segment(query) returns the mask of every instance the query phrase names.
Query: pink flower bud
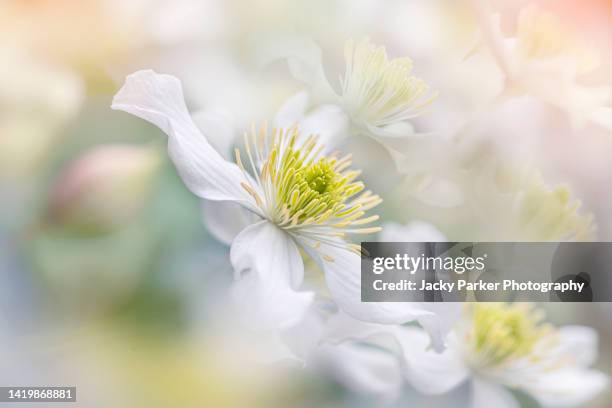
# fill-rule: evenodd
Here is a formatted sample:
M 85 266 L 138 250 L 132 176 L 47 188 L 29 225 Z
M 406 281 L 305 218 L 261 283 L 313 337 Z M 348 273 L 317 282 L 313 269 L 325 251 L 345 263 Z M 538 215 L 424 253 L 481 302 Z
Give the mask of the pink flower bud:
M 143 207 L 149 196 L 153 186 L 156 172 L 161 162 L 161 153 L 154 147 L 119 144 L 97 147 L 77 158 L 63 170 L 51 192 L 48 216 L 51 222 L 90 232 L 103 232 L 117 228 L 133 219 Z

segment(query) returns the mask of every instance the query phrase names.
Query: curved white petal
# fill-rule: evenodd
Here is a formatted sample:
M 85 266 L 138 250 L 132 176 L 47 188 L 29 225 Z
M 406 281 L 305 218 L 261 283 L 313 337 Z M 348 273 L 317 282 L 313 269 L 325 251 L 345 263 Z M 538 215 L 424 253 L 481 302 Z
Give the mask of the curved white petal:
M 568 368 L 568 369 L 553 370 L 529 383 L 524 389 L 528 392 L 544 407 L 577 407 L 581 406 L 593 398 L 609 385 L 609 378 L 603 373 L 593 370 Z
M 390 242 L 446 242 L 447 239 L 443 233 L 439 231 L 436 227 L 426 222 L 421 221 L 413 221 L 405 225 L 401 225 L 396 223 L 387 223 L 383 226 L 383 230 L 379 235 L 381 241 Z
M 329 149 L 335 147 L 345 139 L 348 134 L 348 118 L 343 110 L 338 105 L 321 105 L 303 118 L 300 124 L 301 131 L 306 135 L 315 134 L 319 135 L 319 143 Z
M 257 221 L 258 217 L 246 210 L 240 205 L 234 202 L 228 201 L 216 201 L 202 200 L 202 218 L 205 225 L 209 232 L 219 241 L 229 245 L 238 234 L 249 225 Z
M 517 408 L 521 407 L 509 390 L 508 392 L 503 386 L 478 379 L 474 379 L 472 385 L 472 393 L 471 408 L 488 408 L 492 407 L 499 408 Z
M 342 313 L 329 319 L 325 340 L 333 342 L 358 341 L 384 348 L 394 353 L 402 364 L 403 374 L 406 378 L 418 391 L 428 394 L 441 394 L 457 386 L 466 379 L 468 372 L 460 357 L 452 348 L 439 352 L 430 349 L 430 337 L 427 332 L 418 328 L 395 325 L 382 325 L 357 321 Z
M 404 374 L 412 386 L 419 391 L 426 394 L 442 394 L 458 386 L 468 378 L 469 370 L 455 348 L 448 348 L 441 352 L 436 352 L 428 348 L 429 342 L 429 336 L 424 331 L 414 327 L 402 328 L 401 345 L 405 363 Z
M 277 113 L 274 122 L 276 127 L 282 127 L 286 128 L 298 124 L 300 130 L 303 135 L 308 135 L 315 134 L 319 136 L 319 143 L 326 148 L 324 151 L 337 145 L 348 135 L 348 118 L 342 108 L 337 105 L 328 104 L 319 106 L 311 112 L 307 112 L 309 106 L 310 100 L 308 93 L 303 90 L 288 99 L 281 107 Z
M 286 100 L 276 113 L 274 120 L 274 126 L 281 128 L 287 128 L 292 126 L 301 121 L 309 105 L 309 97 L 307 91 L 301 91 Z
M 392 354 L 376 349 L 363 347 L 355 344 L 348 343 L 336 344 L 338 345 L 326 344 L 319 347 L 313 365 L 319 369 L 331 375 L 334 379 L 348 388 L 358 393 L 372 394 L 387 400 L 395 400 L 399 395 L 402 383 L 400 368 L 396 359 Z
M 307 84 L 310 86 L 317 100 L 322 101 L 336 100 L 336 95 L 325 74 L 323 66 L 322 53 L 320 47 L 311 39 L 301 36 L 286 36 L 281 40 L 276 39 L 263 48 L 260 57 L 260 65 L 264 66 L 279 60 L 286 60 L 291 74 L 294 78 Z
M 269 281 L 270 285 L 285 285 L 297 290 L 302 283 L 304 274 L 304 264 L 298 249 L 288 234 L 266 220 L 264 220 L 247 227 L 235 237 L 231 247 L 230 258 L 238 279 L 244 271 L 254 271 L 262 280 Z
M 327 286 L 334 300 L 342 311 L 356 319 L 368 322 L 386 324 L 401 324 L 415 320 L 420 322 L 432 337 L 432 344 L 438 351 L 444 348 L 444 338 L 458 317 L 460 308 L 458 304 L 450 303 L 440 308 L 444 315 L 449 309 L 454 311 L 448 316 L 439 315 L 432 305 L 416 302 L 361 302 L 361 269 L 359 256 L 345 249 L 325 244 L 320 244 L 319 251 L 334 260 L 331 261 L 323 259 L 306 246 L 303 247 L 319 265 L 325 274 Z
M 243 321 L 243 324 L 258 330 L 267 329 L 286 329 L 294 326 L 302 320 L 308 311 L 314 299 L 314 292 L 297 292 L 285 283 L 271 281 L 275 277 L 271 276 L 262 277 L 253 270 L 243 273 L 240 279 L 235 282 L 231 291 L 231 296 L 234 312 L 238 314 Z
M 304 270 L 303 261 L 297 247 L 289 236 L 268 221 L 261 221 L 247 227 L 235 237 L 231 246 L 230 259 L 236 273 L 237 280 L 233 293 L 233 297 L 236 303 L 242 306 L 247 318 L 252 318 L 256 324 L 286 328 L 296 324 L 304 317 L 313 300 L 314 294 L 310 292 L 299 292 L 295 290 L 301 285 Z
M 170 156 L 187 187 L 196 195 L 211 200 L 226 200 L 237 201 L 250 208 L 255 208 L 253 199 L 240 184 L 247 181 L 245 176 L 238 166 L 223 159 L 220 155 L 209 143 L 205 135 L 200 132 L 190 116 L 186 107 L 180 81 L 173 76 L 158 74 L 151 70 L 141 70 L 128 76 L 125 83 L 113 99 L 112 109 L 125 111 L 150 122 L 158 127 L 169 136 L 168 148 Z
M 559 341 L 559 346 L 555 353 L 564 354 L 564 358 L 570 357 L 578 366 L 587 367 L 595 363 L 598 355 L 598 336 L 597 331 L 590 327 L 584 326 L 564 326 L 558 329 L 557 334 Z
M 202 110 L 194 113 L 192 116 L 193 120 L 199 129 L 206 137 L 209 142 L 214 148 L 218 152 L 227 160 L 231 160 L 232 156 L 232 149 L 237 133 L 233 125 L 234 121 L 227 112 Z

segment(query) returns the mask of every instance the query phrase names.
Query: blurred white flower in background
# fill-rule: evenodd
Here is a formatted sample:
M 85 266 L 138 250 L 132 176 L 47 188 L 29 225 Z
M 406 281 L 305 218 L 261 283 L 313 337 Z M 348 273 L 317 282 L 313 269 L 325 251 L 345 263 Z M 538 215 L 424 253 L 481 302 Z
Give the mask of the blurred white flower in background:
M 409 207 L 414 215 L 426 220 L 434 221 L 444 229 L 451 239 L 468 239 L 486 241 L 591 241 L 597 236 L 597 228 L 590 213 L 581 209 L 581 202 L 574 197 L 566 185 L 547 186 L 538 172 L 528 168 L 521 171 L 513 167 L 485 160 L 473 163 L 468 169 L 458 169 L 446 180 L 422 180 L 420 185 L 415 186 L 406 184 L 397 190 L 399 197 L 389 201 L 396 202 Z
M 30 176 L 40 170 L 49 152 L 60 137 L 62 127 L 78 113 L 84 94 L 83 84 L 79 77 L 64 69 L 45 62 L 15 47 L 0 47 L 0 58 L 3 62 L 0 66 L 0 181 L 18 180 Z
M 528 394 L 544 407 L 580 407 L 601 392 L 608 383 L 608 376 L 590 368 L 597 356 L 597 333 L 590 328 L 582 326 L 565 326 L 558 329 L 543 323 L 543 314 L 526 304 L 514 304 L 488 303 L 467 305 L 465 318 L 449 336 L 449 347 L 440 354 L 427 350 L 427 335 L 417 328 L 404 328 L 401 340 L 406 364 L 408 381 L 419 391 L 428 394 L 438 394 L 446 392 L 468 381 L 472 389 L 472 407 L 518 407 L 519 404 L 508 390 L 517 390 Z
M 350 126 L 344 136 L 360 134 L 373 138 L 398 155 L 413 146 L 407 141 L 411 138 L 424 137 L 415 131 L 411 121 L 424 113 L 426 109 L 436 97 L 436 93 L 431 91 L 425 81 L 412 74 L 412 61 L 409 57 L 397 58 L 389 58 L 384 47 L 375 45 L 367 38 L 357 42 L 350 40 L 346 41 L 344 51 L 345 69 L 337 83 L 328 79 L 323 61 L 322 50 L 311 40 L 296 36 L 267 44 L 260 57 L 263 65 L 278 59 L 286 59 L 291 73 L 298 80 L 306 84 L 315 101 L 319 104 L 338 106 L 348 119 Z M 342 139 L 334 141 L 337 145 Z
M 575 127 L 582 127 L 591 119 L 604 125 L 612 103 L 612 88 L 608 85 L 589 85 L 583 78 L 600 65 L 600 57 L 595 49 L 576 33 L 556 15 L 534 4 L 527 5 L 519 13 L 514 37 L 506 40 L 501 32 L 499 16 L 492 13 L 487 3 L 481 0 L 472 0 L 481 23 L 484 39 L 506 76 L 506 85 L 503 95 L 510 97 L 527 93 L 561 109 L 568 115 Z

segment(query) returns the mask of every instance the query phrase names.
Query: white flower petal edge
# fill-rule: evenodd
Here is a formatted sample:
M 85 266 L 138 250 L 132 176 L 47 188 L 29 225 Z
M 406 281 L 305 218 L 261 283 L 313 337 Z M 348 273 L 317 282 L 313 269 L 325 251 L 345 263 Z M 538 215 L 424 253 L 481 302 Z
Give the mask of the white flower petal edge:
M 217 111 L 201 110 L 192 115 L 193 120 L 201 132 L 206 135 L 207 139 L 214 149 L 222 155 L 226 160 L 231 158 L 231 149 L 236 139 L 237 132 L 231 124 L 235 122 L 228 113 L 219 110 Z
M 270 278 L 271 283 L 291 286 L 297 288 L 303 280 L 304 266 L 299 250 L 291 238 L 290 238 L 277 227 L 266 221 L 260 221 L 247 227 L 236 236 L 231 246 L 230 259 L 238 279 L 243 272 L 250 271 L 260 274 L 262 278 Z
M 328 289 L 340 309 L 353 318 L 366 322 L 381 323 L 379 330 L 388 330 L 395 325 L 413 321 L 418 321 L 427 331 L 431 336 L 431 344 L 437 350 L 443 350 L 445 342 L 445 337 L 460 312 L 460 305 L 452 303 L 444 304 L 442 308 L 438 310 L 431 309 L 429 305 L 417 302 L 361 302 L 361 260 L 359 256 L 346 250 L 325 244 L 321 244 L 320 249 L 332 257 L 334 262 L 325 261 L 315 256 L 311 256 L 324 272 Z M 312 255 L 312 250 L 304 246 L 305 251 Z
M 304 361 L 304 365 L 331 376 L 338 382 L 357 393 L 373 395 L 387 401 L 396 400 L 400 393 L 402 384 L 402 376 L 400 370 L 400 364 L 392 354 L 385 351 L 350 342 L 334 344 L 324 340 L 326 322 L 314 306 L 303 320 L 296 326 L 286 331 L 283 337 L 293 352 Z
M 549 373 L 541 377 L 525 388 L 542 406 L 559 408 L 568 407 L 577 407 L 581 406 L 598 394 L 609 384 L 609 378 L 604 374 L 595 370 L 583 369 L 575 369 L 569 368 Z
M 472 381 L 471 388 L 471 408 L 487 408 L 491 407 L 502 408 L 520 408 L 519 404 L 510 392 L 502 386 L 482 380 L 476 379 Z
M 319 368 L 329 373 L 339 382 L 348 388 L 358 393 L 372 394 L 388 401 L 393 401 L 397 399 L 400 393 L 402 383 L 400 369 L 397 361 L 394 356 L 381 350 L 362 347 L 354 344 L 343 343 L 338 345 L 324 344 L 319 347 L 314 363 Z
M 382 325 L 360 322 L 352 319 L 342 313 L 329 319 L 326 340 L 334 343 L 352 341 L 358 341 L 384 348 L 395 355 L 401 366 L 403 375 L 410 384 L 420 392 L 427 394 L 440 394 L 446 392 L 455 387 L 467 379 L 468 370 L 454 350 L 449 349 L 436 351 L 430 348 L 431 338 L 425 331 L 415 327 L 407 327 L 396 325 Z
M 264 316 L 267 320 L 265 326 L 272 326 L 276 323 L 279 328 L 285 328 L 298 323 L 306 313 L 314 298 L 314 292 L 298 292 L 294 291 L 301 285 L 303 279 L 304 267 L 298 248 L 290 238 L 277 227 L 266 221 L 261 221 L 247 227 L 235 237 L 231 246 L 230 259 L 236 274 L 237 284 L 234 293 L 234 298 L 243 305 L 248 314 Z
M 299 123 L 300 132 L 307 135 L 312 134 L 319 134 L 319 143 L 328 148 L 336 146 L 344 140 L 348 134 L 348 118 L 339 106 L 335 105 L 320 105 L 315 109 L 307 113 L 311 99 L 306 91 L 301 91 L 289 98 L 279 109 L 274 119 L 275 126 L 281 128 L 289 128 Z
M 257 221 L 257 217 L 253 214 L 245 211 L 243 207 L 234 202 L 228 201 L 218 201 L 202 200 L 201 204 L 202 212 L 202 219 L 207 229 L 213 236 L 217 240 L 229 246 L 236 236 L 245 228 L 249 225 Z
M 154 124 L 169 136 L 168 146 L 169 154 L 187 187 L 199 197 L 211 200 L 226 200 L 237 201 L 248 208 L 255 208 L 252 197 L 241 187 L 241 183 L 246 182 L 245 176 L 238 166 L 227 161 L 212 147 L 197 127 L 190 116 L 186 106 L 180 81 L 173 76 L 158 74 L 151 70 L 140 70 L 128 76 L 125 83 L 113 99 L 112 109 L 125 111 Z
M 244 274 L 240 279 L 236 281 L 231 290 L 231 303 L 236 314 L 240 315 L 244 325 L 258 331 L 265 330 L 288 329 L 299 323 L 308 311 L 314 299 L 314 292 L 295 292 L 289 286 L 280 284 L 270 285 L 255 273 L 251 271 Z
M 404 225 L 393 223 L 388 223 L 384 225 L 383 229 L 379 235 L 381 241 L 388 242 L 446 242 L 447 240 L 446 236 L 434 226 L 426 222 L 416 220 Z

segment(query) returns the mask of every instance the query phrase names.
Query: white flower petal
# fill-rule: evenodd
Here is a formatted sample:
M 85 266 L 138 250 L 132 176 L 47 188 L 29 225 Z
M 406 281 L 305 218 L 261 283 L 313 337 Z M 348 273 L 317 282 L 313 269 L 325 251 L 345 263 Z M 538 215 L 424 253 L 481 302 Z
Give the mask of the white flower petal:
M 321 105 L 301 120 L 300 127 L 302 133 L 306 135 L 315 134 L 319 135 L 319 142 L 324 146 L 330 149 L 341 143 L 348 135 L 348 118 L 342 109 L 336 105 Z
M 315 97 L 320 102 L 330 101 L 337 99 L 336 95 L 325 74 L 323 66 L 322 55 L 321 49 L 315 42 L 308 38 L 301 36 L 284 36 L 282 40 L 276 38 L 261 49 L 259 65 L 265 66 L 275 61 L 282 60 L 286 60 L 291 74 L 294 78 L 305 83 L 310 86 Z
M 272 287 L 277 286 L 298 289 L 303 281 L 304 269 L 303 261 L 297 247 L 291 238 L 283 231 L 266 220 L 248 226 L 233 239 L 230 254 L 230 259 L 238 280 L 245 271 L 250 271 L 254 273 L 263 281 Z
M 429 337 L 426 332 L 414 327 L 406 327 L 402 329 L 402 336 L 399 337 L 405 362 L 405 375 L 410 384 L 421 393 L 430 394 L 442 394 L 458 386 L 468 378 L 469 371 L 461 357 L 454 348 L 448 348 L 441 352 L 429 349 Z
M 413 221 L 405 225 L 401 225 L 396 223 L 388 223 L 383 226 L 383 230 L 380 234 L 380 240 L 386 242 L 446 242 L 448 238 L 434 226 L 426 222 L 420 221 Z
M 558 329 L 557 334 L 560 344 L 556 352 L 568 356 L 574 360 L 576 364 L 582 367 L 587 367 L 595 363 L 598 355 L 598 336 L 597 331 L 590 327 L 582 326 L 564 326 Z
M 577 369 L 570 369 L 553 370 L 531 382 L 524 388 L 544 407 L 576 407 L 581 406 L 593 398 L 605 388 L 609 382 L 609 378 L 604 374 L 595 370 Z
M 202 218 L 205 225 L 209 232 L 219 241 L 229 245 L 238 234 L 249 225 L 257 221 L 258 217 L 251 213 L 235 202 L 227 201 L 216 201 L 202 200 Z
M 361 277 L 360 256 L 345 249 L 321 243 L 320 252 L 330 257 L 333 261 L 324 260 L 315 253 L 312 258 L 318 263 L 325 273 L 327 286 L 334 300 L 343 311 L 357 319 L 372 322 L 390 324 L 401 324 L 415 319 L 415 309 L 411 304 L 395 302 L 361 302 Z M 311 253 L 307 246 L 304 248 Z
M 124 85 L 113 98 L 112 108 L 130 113 L 154 124 L 169 136 L 168 148 L 170 156 L 187 187 L 196 195 L 211 200 L 226 200 L 237 201 L 250 208 L 255 209 L 254 201 L 240 184 L 247 181 L 245 176 L 238 166 L 223 159 L 197 128 L 187 111 L 180 81 L 172 76 L 158 74 L 151 70 L 141 70 L 128 76 Z
M 331 375 L 334 379 L 350 389 L 358 393 L 374 394 L 386 400 L 394 400 L 399 396 L 402 380 L 400 369 L 397 361 L 392 354 L 380 350 L 358 346 L 357 344 L 344 343 L 336 345 L 326 344 L 319 347 L 314 365 L 319 369 Z
M 510 391 L 499 385 L 477 379 L 474 379 L 472 385 L 472 395 L 471 408 L 488 408 L 492 407 L 499 408 L 519 408 L 520 406 Z
M 314 292 L 296 292 L 289 285 L 270 281 L 275 278 L 271 276 L 262 277 L 254 271 L 245 272 L 233 285 L 231 293 L 232 303 L 237 314 L 241 316 L 244 324 L 257 330 L 268 329 L 286 329 L 294 326 L 302 320 L 308 311 L 314 299 Z
M 232 156 L 232 148 L 237 134 L 236 130 L 233 126 L 234 121 L 227 112 L 215 111 L 201 110 L 193 114 L 193 120 L 201 132 L 206 135 L 207 139 L 217 152 L 218 152 L 226 159 L 231 160 Z
M 424 328 L 430 332 L 432 344 L 437 350 L 443 349 L 445 336 L 454 322 L 459 317 L 459 312 L 455 311 L 448 317 L 439 315 L 431 309 L 435 306 L 419 302 L 361 302 L 361 269 L 359 256 L 343 248 L 322 244 L 319 248 L 320 252 L 331 257 L 333 261 L 324 260 L 305 245 L 304 248 L 320 266 L 326 277 L 327 286 L 334 300 L 342 311 L 356 319 L 368 322 L 386 324 L 401 324 L 417 320 L 424 324 Z M 460 309 L 459 304 L 449 304 L 442 309 Z
M 274 122 L 276 127 L 287 128 L 299 123 L 299 129 L 303 135 L 308 135 L 315 134 L 319 136 L 319 143 L 328 149 L 338 145 L 348 134 L 348 118 L 342 109 L 337 105 L 328 104 L 319 106 L 311 112 L 307 112 L 310 100 L 308 92 L 302 91 L 289 98 L 282 106 L 276 114 Z
M 301 91 L 286 100 L 284 104 L 280 107 L 275 116 L 274 121 L 274 126 L 281 128 L 287 128 L 292 126 L 299 122 L 303 118 L 309 103 L 309 97 L 307 91 Z
M 329 318 L 328 329 L 325 339 L 332 342 L 355 341 L 360 341 L 384 348 L 394 353 L 401 360 L 405 378 L 419 391 L 428 394 L 441 394 L 457 386 L 465 380 L 468 372 L 461 359 L 452 348 L 439 352 L 430 349 L 430 337 L 425 331 L 415 327 L 408 327 L 396 325 L 384 325 L 361 322 L 342 314 Z

